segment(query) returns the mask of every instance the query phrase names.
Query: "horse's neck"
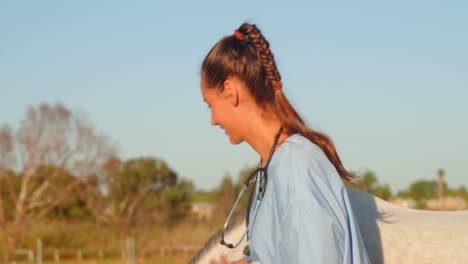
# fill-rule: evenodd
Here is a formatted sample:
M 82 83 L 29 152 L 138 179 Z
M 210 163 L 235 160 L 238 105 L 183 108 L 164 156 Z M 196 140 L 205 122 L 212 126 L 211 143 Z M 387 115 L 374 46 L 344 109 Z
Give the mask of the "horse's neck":
M 366 193 L 350 188 L 348 194 L 355 215 L 357 220 L 366 249 L 372 263 L 468 263 L 468 252 L 465 248 L 468 243 L 468 211 L 442 212 L 425 211 L 409 209 L 397 206 Z M 212 259 L 219 259 L 221 255 L 225 255 L 229 262 L 242 259 L 242 250 L 246 244 L 245 240 L 235 249 L 229 249 L 219 244 L 221 237 L 221 231 L 213 235 L 210 239 L 192 260 L 191 264 L 206 264 Z M 240 237 L 245 229 L 245 212 L 234 219 L 232 224 L 228 228 L 226 232 L 226 241 L 234 241 L 233 237 Z
M 212 260 L 219 260 L 223 255 L 229 263 L 242 259 L 244 247 L 247 245 L 247 239 L 245 238 L 236 248 L 230 249 L 225 246 L 220 244 L 222 233 L 222 229 L 210 237 L 210 239 L 206 242 L 204 246 L 192 259 L 188 264 L 208 264 Z M 226 242 L 233 243 L 237 242 L 242 235 L 245 230 L 246 224 L 245 220 L 246 218 L 246 212 L 244 211 L 236 216 L 228 226 L 225 231 L 224 237 Z
M 465 248 L 468 243 L 468 211 L 430 211 L 410 209 L 397 206 L 366 193 L 353 189 L 347 189 L 354 213 L 357 219 L 364 243 L 372 263 L 468 263 L 468 252 Z

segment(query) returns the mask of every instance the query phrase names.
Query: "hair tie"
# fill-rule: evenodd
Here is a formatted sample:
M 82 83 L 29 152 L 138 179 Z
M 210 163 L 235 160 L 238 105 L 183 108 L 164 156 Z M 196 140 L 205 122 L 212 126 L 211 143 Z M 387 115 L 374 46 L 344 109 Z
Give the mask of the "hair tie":
M 238 40 L 243 41 L 247 38 L 246 37 L 245 34 L 244 34 L 238 30 L 237 29 L 234 31 L 234 35 Z
M 272 84 L 274 91 L 277 91 L 282 89 L 282 83 L 279 81 L 276 81 L 272 82 Z

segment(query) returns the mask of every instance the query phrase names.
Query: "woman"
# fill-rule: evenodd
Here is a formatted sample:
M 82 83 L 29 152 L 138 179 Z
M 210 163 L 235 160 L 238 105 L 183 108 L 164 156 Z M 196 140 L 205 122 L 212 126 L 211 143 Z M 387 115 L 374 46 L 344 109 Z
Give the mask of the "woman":
M 232 35 L 222 38 L 210 51 L 202 64 L 201 81 L 201 89 L 204 100 L 211 110 L 211 124 L 223 128 L 233 145 L 246 141 L 260 156 L 259 172 L 254 179 L 258 184 L 257 191 L 261 193 L 259 203 L 254 203 L 250 210 L 248 233 L 249 240 L 250 258 L 256 263 L 369 263 L 368 257 L 342 180 L 350 181 L 354 176 L 344 168 L 331 140 L 325 135 L 309 128 L 288 101 L 283 91 L 281 79 L 267 41 L 255 25 L 244 23 Z M 222 243 L 233 247 L 223 239 Z

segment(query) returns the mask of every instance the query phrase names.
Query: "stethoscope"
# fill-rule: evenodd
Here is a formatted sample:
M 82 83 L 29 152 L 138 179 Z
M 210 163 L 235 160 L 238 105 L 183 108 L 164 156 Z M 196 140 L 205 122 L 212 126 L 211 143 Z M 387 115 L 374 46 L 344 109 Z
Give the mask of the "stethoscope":
M 260 204 L 265 193 L 268 179 L 267 170 L 272 157 L 283 129 L 281 126 L 279 130 L 276 135 L 270 152 L 266 163 L 264 167 L 260 166 L 255 170 L 247 177 L 239 194 L 230 212 L 222 230 L 220 243 L 225 246 L 229 248 L 234 248 L 238 246 L 242 242 L 246 235 L 249 241 L 249 235 L 257 216 L 259 210 Z M 224 240 L 225 231 L 238 204 L 244 192 L 249 186 L 253 182 L 258 183 L 258 187 L 257 191 L 255 195 L 255 199 L 253 199 L 254 189 L 256 188 L 252 188 L 249 194 L 249 198 L 247 207 L 246 220 L 246 228 L 238 242 L 234 244 L 228 243 Z M 247 244 L 243 251 L 244 255 L 244 260 L 247 262 L 251 262 L 250 250 Z M 253 213 L 253 219 L 254 220 L 250 221 L 251 210 Z

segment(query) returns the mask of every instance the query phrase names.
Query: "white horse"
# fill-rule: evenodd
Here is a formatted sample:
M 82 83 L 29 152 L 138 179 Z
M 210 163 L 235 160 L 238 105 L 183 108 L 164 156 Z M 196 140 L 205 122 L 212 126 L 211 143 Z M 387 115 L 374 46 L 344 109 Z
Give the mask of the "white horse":
M 468 211 L 430 211 L 410 209 L 400 207 L 361 191 L 348 187 L 348 193 L 371 263 L 397 263 L 401 264 L 408 263 L 453 263 L 468 264 Z M 189 264 L 208 264 L 211 259 L 219 260 L 223 254 L 229 263 L 242 258 L 242 251 L 246 243 L 245 239 L 236 249 L 230 249 L 220 244 L 221 231 L 211 237 L 204 246 L 191 260 Z M 226 241 L 232 241 L 234 237 L 239 237 L 245 229 L 245 212 L 236 217 L 228 227 L 225 233 Z

